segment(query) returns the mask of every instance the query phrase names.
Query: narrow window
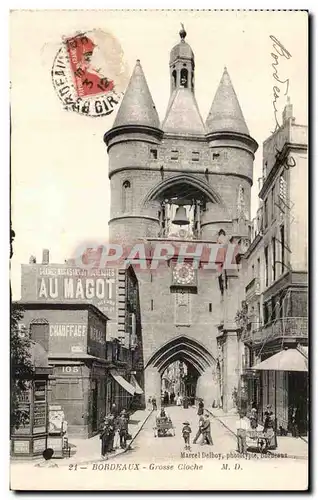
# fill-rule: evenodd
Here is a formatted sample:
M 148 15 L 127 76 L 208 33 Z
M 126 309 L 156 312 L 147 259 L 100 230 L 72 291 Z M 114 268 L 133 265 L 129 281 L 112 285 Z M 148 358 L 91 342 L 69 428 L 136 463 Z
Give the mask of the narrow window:
M 274 236 L 272 239 L 272 258 L 273 276 L 273 281 L 277 280 L 276 279 L 276 240 Z
M 171 153 L 171 160 L 178 160 L 179 155 L 179 151 L 177 150 L 172 150 Z
M 131 210 L 131 185 L 129 181 L 127 180 L 123 182 L 122 189 L 122 208 L 123 212 L 125 212 Z
M 211 314 L 212 310 L 212 303 L 209 303 L 209 311 Z
M 154 302 L 152 298 L 151 300 L 151 311 L 155 310 L 154 309 Z
M 285 235 L 284 226 L 283 224 L 280 228 L 281 249 L 281 256 L 282 274 L 285 270 Z
M 275 186 L 274 186 L 271 191 L 271 203 L 272 201 L 271 212 L 272 220 L 276 219 L 275 218 Z
M 199 161 L 200 157 L 200 153 L 195 151 L 193 151 L 192 154 L 192 161 Z
M 151 158 L 156 160 L 158 156 L 158 153 L 157 149 L 150 149 L 150 156 Z
M 266 199 L 264 203 L 264 227 L 266 228 L 268 225 L 268 200 Z
M 172 76 L 173 88 L 176 88 L 176 71 L 175 69 L 172 73 Z
M 263 309 L 264 325 L 267 325 L 268 321 L 268 304 L 266 303 L 264 303 Z
M 264 251 L 265 261 L 265 285 L 267 288 L 268 284 L 268 253 L 268 247 L 265 247 Z
M 180 79 L 180 83 L 181 87 L 188 88 L 188 70 L 184 68 L 181 70 Z

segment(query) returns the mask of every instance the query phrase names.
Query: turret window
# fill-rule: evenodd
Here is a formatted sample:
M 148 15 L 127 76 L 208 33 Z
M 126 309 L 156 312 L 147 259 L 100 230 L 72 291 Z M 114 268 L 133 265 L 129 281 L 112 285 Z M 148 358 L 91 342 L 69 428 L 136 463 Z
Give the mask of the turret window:
M 188 88 L 188 70 L 184 68 L 181 70 L 180 79 L 180 86 L 186 88 Z
M 175 69 L 172 73 L 172 76 L 173 88 L 176 88 L 176 82 L 177 76 L 176 71 Z
M 132 207 L 132 195 L 131 184 L 129 180 L 127 180 L 123 182 L 122 189 L 122 208 L 123 212 L 131 211 Z
M 156 149 L 150 149 L 150 157 L 155 160 L 157 160 L 158 156 L 158 150 Z
M 174 161 L 178 160 L 179 156 L 179 151 L 177 150 L 172 150 L 171 153 L 171 160 L 176 160 Z
M 192 154 L 192 161 L 197 162 L 195 161 L 199 161 L 200 157 L 200 153 L 196 151 L 193 151 Z

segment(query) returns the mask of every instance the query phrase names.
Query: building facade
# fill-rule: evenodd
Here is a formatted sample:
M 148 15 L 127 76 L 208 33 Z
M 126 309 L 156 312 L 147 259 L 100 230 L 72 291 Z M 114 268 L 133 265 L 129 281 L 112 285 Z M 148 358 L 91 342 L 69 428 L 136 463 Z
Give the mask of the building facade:
M 307 432 L 307 372 L 301 370 L 303 356 L 308 357 L 308 332 L 307 328 L 308 276 L 307 258 L 308 254 L 308 198 L 307 127 L 297 124 L 293 115 L 293 108 L 288 99 L 283 115 L 282 126 L 263 143 L 263 176 L 260 194 L 260 206 L 253 227 L 253 240 L 245 256 L 245 291 L 248 310 L 248 320 L 243 336 L 246 348 L 245 367 L 250 400 L 257 402 L 263 413 L 268 404 L 275 408 L 278 428 L 290 430 L 292 408 L 297 408 L 299 423 L 299 431 L 303 433 Z M 287 348 L 292 356 L 289 369 L 261 370 L 257 373 L 249 369 Z
M 28 265 L 22 265 L 22 293 L 21 304 L 24 310 L 23 327 L 29 332 L 32 339 L 40 344 L 47 352 L 50 365 L 54 368 L 54 379 L 50 381 L 48 404 L 61 404 L 68 424 L 68 433 L 83 437 L 90 437 L 99 431 L 103 417 L 110 411 L 113 402 L 118 409 L 144 406 L 143 379 L 143 352 L 138 284 L 136 276 L 132 268 L 124 269 L 104 269 L 94 270 L 80 269 L 71 265 L 50 264 L 47 251 L 44 251 L 44 257 L 41 265 L 33 261 Z M 107 328 L 109 319 L 105 312 L 111 315 L 112 327 L 110 333 Z
M 164 120 L 161 124 L 140 63 L 137 62 L 112 128 L 104 136 L 109 158 L 109 173 L 111 192 L 111 215 L 109 223 L 110 241 L 128 245 L 137 241 L 146 243 L 153 253 L 158 243 L 173 243 L 177 250 L 191 244 L 203 244 L 247 241 L 250 218 L 250 195 L 252 183 L 254 154 L 258 146 L 248 129 L 228 72 L 225 68 L 206 121 L 202 120 L 195 97 L 195 59 L 192 49 L 185 40 L 186 32 L 181 30 L 179 43 L 172 48 L 169 63 L 171 94 Z M 189 376 L 196 380 L 196 396 L 204 398 L 206 404 L 221 404 L 227 410 L 234 406 L 233 396 L 239 381 L 242 345 L 235 320 L 235 315 L 241 300 L 241 286 L 239 272 L 235 269 L 226 273 L 204 268 L 204 257 L 196 269 L 191 256 L 181 264 L 172 256 L 158 270 L 135 269 L 139 280 L 142 323 L 146 397 L 160 395 L 162 374 L 171 363 L 178 361 L 186 363 Z

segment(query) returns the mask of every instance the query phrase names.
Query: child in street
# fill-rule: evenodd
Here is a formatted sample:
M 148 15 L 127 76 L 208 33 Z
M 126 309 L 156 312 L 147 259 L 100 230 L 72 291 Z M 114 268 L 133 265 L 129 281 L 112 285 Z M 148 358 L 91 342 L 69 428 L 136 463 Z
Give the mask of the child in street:
M 184 421 L 183 424 L 182 433 L 185 444 L 185 450 L 191 450 L 190 445 L 190 435 L 192 431 L 190 425 L 188 421 Z

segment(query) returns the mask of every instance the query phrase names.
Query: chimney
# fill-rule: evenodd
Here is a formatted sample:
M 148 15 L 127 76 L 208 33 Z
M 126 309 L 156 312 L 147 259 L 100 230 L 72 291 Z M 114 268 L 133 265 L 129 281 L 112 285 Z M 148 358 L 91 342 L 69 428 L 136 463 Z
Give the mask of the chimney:
M 49 250 L 47 249 L 43 249 L 42 256 L 42 264 L 46 265 L 49 264 Z
M 293 106 L 290 102 L 290 98 L 288 95 L 287 99 L 287 103 L 283 111 L 282 116 L 283 124 L 286 124 L 290 119 L 294 120 L 293 113 Z

